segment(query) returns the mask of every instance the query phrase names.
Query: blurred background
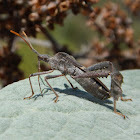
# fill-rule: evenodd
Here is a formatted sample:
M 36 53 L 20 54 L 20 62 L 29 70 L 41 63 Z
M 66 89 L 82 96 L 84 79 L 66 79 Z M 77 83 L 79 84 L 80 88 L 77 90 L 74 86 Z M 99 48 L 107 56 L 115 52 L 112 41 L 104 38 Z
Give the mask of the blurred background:
M 42 54 L 46 54 L 53 55 L 58 52 L 63 51 L 72 55 L 82 64 L 87 67 L 96 63 L 103 61 L 111 61 L 119 70 L 136 69 L 140 68 L 140 30 L 139 26 L 140 22 L 140 0 L 0 0 L 0 88 L 17 81 L 28 77 L 30 74 L 38 71 L 38 61 L 36 56 L 30 49 L 21 39 L 10 32 L 11 29 L 21 34 L 21 31 L 25 31 L 35 49 Z M 50 69 L 49 65 L 41 63 L 41 70 L 44 71 Z

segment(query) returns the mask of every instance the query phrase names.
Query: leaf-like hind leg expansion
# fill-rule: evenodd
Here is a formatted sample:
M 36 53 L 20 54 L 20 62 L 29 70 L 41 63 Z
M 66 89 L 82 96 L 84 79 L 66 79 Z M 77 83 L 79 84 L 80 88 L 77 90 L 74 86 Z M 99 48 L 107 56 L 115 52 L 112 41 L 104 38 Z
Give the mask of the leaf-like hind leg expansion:
M 115 69 L 112 62 L 106 61 L 105 62 L 101 62 L 89 67 L 88 68 L 89 71 L 96 71 L 101 70 L 101 75 L 104 71 L 104 73 L 110 72 L 111 78 L 111 85 L 110 94 L 114 99 L 114 112 L 119 115 L 121 115 L 125 120 L 125 115 L 121 114 L 121 113 L 116 111 L 116 98 L 117 100 L 120 96 L 121 98 L 121 100 L 124 101 L 132 101 L 132 99 L 123 99 L 122 95 L 122 91 L 121 86 L 123 82 L 123 77 L 121 73 Z
M 26 99 L 30 99 L 34 94 L 34 93 L 31 81 L 31 77 L 35 76 L 39 76 L 45 74 L 47 74 L 53 72 L 53 70 L 49 70 L 51 71 L 40 72 L 31 74 L 29 77 L 30 86 L 32 91 L 32 95 L 28 97 L 23 98 Z

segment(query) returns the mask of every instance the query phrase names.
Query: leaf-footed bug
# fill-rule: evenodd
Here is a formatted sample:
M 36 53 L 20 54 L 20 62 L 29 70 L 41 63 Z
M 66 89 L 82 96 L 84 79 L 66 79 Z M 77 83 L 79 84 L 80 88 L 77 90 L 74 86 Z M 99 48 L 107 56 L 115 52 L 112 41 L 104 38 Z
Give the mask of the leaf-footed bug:
M 57 53 L 53 56 L 52 57 L 46 54 L 39 54 L 33 47 L 24 31 L 23 32 L 23 33 L 26 38 L 25 40 L 21 35 L 14 31 L 10 30 L 10 32 L 20 37 L 26 42 L 33 52 L 37 54 L 38 58 L 38 66 L 39 64 L 38 70 L 39 72 L 31 74 L 29 77 L 29 80 L 32 92 L 32 95 L 28 97 L 24 98 L 25 99 L 29 98 L 30 99 L 34 94 L 34 93 L 31 81 L 31 77 L 36 76 L 38 76 L 38 83 L 39 81 L 39 76 L 43 74 L 47 74 L 53 72 L 53 70 L 58 70 L 63 74 L 57 75 L 51 75 L 45 76 L 45 80 L 48 85 L 54 93 L 56 96 L 55 102 L 57 102 L 59 96 L 49 83 L 48 79 L 64 76 L 70 84 L 73 89 L 75 89 L 71 82 L 70 82 L 66 76 L 67 75 L 69 75 L 74 79 L 89 93 L 95 97 L 102 100 L 109 99 L 107 98 L 113 97 L 114 101 L 114 112 L 119 115 L 123 116 L 125 119 L 125 115 L 121 114 L 121 113 L 116 111 L 116 102 L 121 96 L 121 100 L 124 101 L 133 100 L 129 99 L 123 99 L 122 94 L 121 84 L 123 83 L 123 77 L 121 73 L 114 68 L 113 64 L 109 61 L 107 61 L 101 62 L 87 68 L 86 68 L 76 61 L 74 57 L 64 52 L 59 52 Z M 102 77 L 106 77 L 110 75 L 111 77 L 111 88 L 110 90 L 97 78 Z M 46 62 L 50 64 L 52 70 L 48 71 L 40 72 L 40 61 L 42 61 Z M 39 86 L 42 94 L 41 88 L 39 82 Z

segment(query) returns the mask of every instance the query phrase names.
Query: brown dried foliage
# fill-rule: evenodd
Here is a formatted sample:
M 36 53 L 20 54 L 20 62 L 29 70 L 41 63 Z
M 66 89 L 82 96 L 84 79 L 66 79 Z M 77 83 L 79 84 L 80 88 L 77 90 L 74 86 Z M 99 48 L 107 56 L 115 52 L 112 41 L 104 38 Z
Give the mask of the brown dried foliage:
M 104 41 L 97 39 L 91 44 L 91 48 L 88 54 L 87 53 L 87 58 L 90 58 L 89 63 L 89 65 L 96 62 L 101 61 L 108 60 L 114 62 L 118 66 L 120 66 L 120 69 L 125 69 L 140 68 L 139 61 L 139 55 L 136 51 L 138 46 L 134 41 L 133 29 L 131 25 L 132 25 L 132 21 L 128 16 L 125 11 L 121 10 L 119 6 L 120 5 L 118 5 L 114 3 L 108 3 L 108 4 L 100 8 L 98 7 L 97 6 L 89 16 L 89 21 L 88 19 L 87 25 L 91 27 L 92 29 L 97 31 L 99 33 L 99 37 L 104 37 Z M 123 45 L 127 46 L 127 50 L 123 50 L 122 46 L 125 46 Z M 112 48 L 109 47 L 111 44 Z
M 37 0 L 33 0 L 29 2 L 32 8 L 32 12 L 29 17 L 30 17 L 32 21 L 36 21 L 38 19 L 45 18 L 47 25 L 50 29 L 54 29 L 54 24 L 56 24 L 63 25 L 65 17 L 66 17 L 69 11 L 70 10 L 71 10 L 73 14 L 83 13 L 84 15 L 85 13 L 88 14 L 92 10 L 91 6 L 99 1 L 97 0 L 45 0 L 41 1 Z
M 19 80 L 23 79 L 24 75 L 22 71 L 17 67 L 21 61 L 20 55 L 19 57 L 17 54 L 16 54 L 9 51 L 8 47 L 3 47 L 0 51 L 0 77 L 2 86 L 5 86 L 13 82 L 15 82 Z
M 21 0 L 16 0 L 12 1 L 10 0 L 6 0 L 4 1 L 0 0 L 0 36 L 1 39 L 5 39 L 7 43 L 7 46 L 0 49 L 0 74 L 1 84 L 4 86 L 15 81 L 17 81 L 23 78 L 23 74 L 18 68 L 18 66 L 21 60 L 19 56 L 13 52 L 15 46 L 14 45 L 15 36 L 10 33 L 9 30 L 13 30 L 17 32 L 19 32 L 23 29 L 27 34 L 29 36 L 37 37 L 36 36 L 39 27 L 41 32 L 52 42 L 53 46 L 53 50 L 55 53 L 59 51 L 65 51 L 69 52 L 69 50 L 64 46 L 59 45 L 57 42 L 42 25 L 43 22 L 46 21 L 46 26 L 50 28 L 50 29 L 54 29 L 54 24 L 64 25 L 63 24 L 64 20 L 70 10 L 75 14 L 77 14 L 83 11 L 89 12 L 91 8 L 90 7 L 97 2 L 99 1 L 97 0 L 45 0 L 31 0 L 27 1 Z
M 111 43 L 116 47 L 121 43 L 122 42 L 126 43 L 127 45 L 131 47 L 133 44 L 133 30 L 131 26 L 132 22 L 132 20 L 128 17 L 124 11 L 122 11 L 118 5 L 114 3 L 109 3 L 103 7 L 100 8 L 96 8 L 89 16 L 90 18 L 87 24 L 92 27 L 96 30 L 102 35 L 105 37 L 107 42 L 110 43 Z
M 124 0 L 124 2 L 131 12 L 136 16 L 140 16 L 140 0 Z

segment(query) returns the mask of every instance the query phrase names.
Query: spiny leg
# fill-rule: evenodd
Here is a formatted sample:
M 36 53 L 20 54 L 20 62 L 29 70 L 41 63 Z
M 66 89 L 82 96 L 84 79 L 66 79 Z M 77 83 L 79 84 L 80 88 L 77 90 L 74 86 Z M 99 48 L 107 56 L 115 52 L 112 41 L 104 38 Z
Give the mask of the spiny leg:
M 123 83 L 123 77 L 119 71 L 116 71 L 114 67 L 112 62 L 108 61 L 103 61 L 105 62 L 101 62 L 87 68 L 89 71 L 95 71 L 93 70 L 97 71 L 96 70 L 104 69 L 105 71 L 108 70 L 112 73 L 110 73 L 112 79 L 116 79 L 114 80 L 120 83 L 119 87 L 121 88 L 121 84 Z M 124 101 L 132 101 L 132 99 L 124 99 L 121 95 L 121 100 Z
M 95 81 L 99 83 L 101 87 L 105 89 L 108 93 L 109 91 L 109 89 L 97 78 L 102 77 L 108 77 L 106 76 L 110 75 L 110 71 L 101 71 L 103 72 L 99 71 L 101 72 L 97 71 L 85 71 L 87 72 L 74 76 L 70 76 L 74 79 L 79 78 L 94 78 Z
M 75 79 L 78 78 L 91 78 L 102 77 L 106 77 L 111 74 L 110 73 L 109 71 L 101 71 L 103 72 L 95 71 L 85 71 L 87 72 L 74 76 L 71 77 Z
M 123 77 L 121 73 L 114 68 L 113 63 L 109 61 L 104 61 L 106 62 L 101 62 L 94 65 L 88 68 L 89 71 L 95 70 L 95 71 L 99 69 L 103 69 L 104 71 L 108 71 L 108 70 L 110 71 L 111 79 L 111 91 L 110 89 L 111 93 L 110 91 L 111 94 L 109 95 L 113 96 L 114 100 L 114 112 L 119 115 L 123 116 L 125 120 L 125 115 L 122 114 L 116 111 L 116 97 L 117 99 L 120 95 L 122 101 L 128 101 L 128 100 L 132 101 L 132 99 L 123 99 L 122 94 L 121 84 L 123 83 Z
M 109 70 L 111 73 L 113 70 L 113 66 L 112 62 L 108 61 L 103 61 L 105 62 L 100 62 L 87 68 L 89 71 L 103 70 Z
M 125 119 L 125 115 L 122 114 L 116 111 L 116 99 L 118 95 L 118 97 L 120 96 L 122 101 L 126 101 L 131 100 L 132 102 L 132 99 L 123 99 L 122 94 L 121 84 L 123 83 L 123 77 L 120 72 L 115 69 L 112 62 L 106 61 L 105 62 L 101 62 L 87 68 L 90 71 L 95 71 L 102 70 L 106 73 L 107 71 L 110 72 L 111 78 L 111 85 L 110 96 L 116 97 L 114 99 L 114 112 L 119 115 L 123 116 Z M 101 72 L 102 74 L 102 71 Z
M 121 114 L 121 113 L 116 111 L 116 100 L 114 98 L 114 113 L 115 113 L 121 116 L 125 119 L 125 115 Z
M 31 74 L 29 77 L 30 86 L 32 91 L 32 95 L 28 97 L 23 98 L 26 99 L 30 98 L 29 99 L 34 95 L 34 93 L 31 81 L 31 77 L 39 75 L 47 74 L 53 72 L 53 70 L 49 70 L 51 71 L 40 72 Z

